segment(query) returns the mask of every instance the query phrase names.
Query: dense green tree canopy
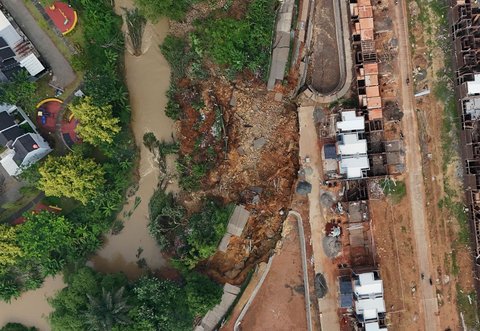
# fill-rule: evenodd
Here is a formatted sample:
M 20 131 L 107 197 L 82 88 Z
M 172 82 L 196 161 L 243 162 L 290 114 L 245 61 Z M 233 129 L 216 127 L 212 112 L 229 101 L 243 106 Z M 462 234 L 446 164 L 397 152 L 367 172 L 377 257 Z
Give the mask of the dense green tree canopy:
M 95 146 L 105 143 L 109 144 L 113 142 L 113 138 L 119 131 L 120 133 L 119 119 L 112 116 L 112 106 L 109 105 L 105 106 L 97 106 L 92 103 L 92 98 L 86 97 L 77 104 L 71 105 L 70 109 L 75 118 L 79 121 L 79 123 L 76 130 L 79 136 L 85 141 Z
M 34 109 L 36 87 L 35 83 L 29 79 L 29 75 L 26 70 L 22 70 L 16 74 L 12 81 L 8 83 L 4 83 L 0 85 L 0 103 L 5 103 L 13 105 L 17 105 L 21 107 L 28 112 Z
M 211 308 L 220 303 L 223 292 L 220 286 L 207 277 L 196 272 L 190 272 L 185 277 L 186 281 L 185 290 L 186 291 L 187 303 L 190 308 L 193 315 L 196 316 L 204 316 Z
M 73 236 L 74 229 L 73 225 L 64 216 L 45 211 L 38 213 L 27 213 L 25 216 L 26 222 L 19 226 L 17 238 L 24 254 L 24 259 L 33 261 L 43 267 L 45 274 L 55 274 L 61 268 L 63 261 L 73 257 L 75 249 Z
M 87 267 L 83 267 L 72 274 L 67 275 L 65 280 L 68 286 L 60 291 L 57 295 L 50 300 L 50 304 L 54 309 L 49 318 L 53 331 L 80 331 L 103 330 L 110 330 L 114 328 L 124 326 L 123 322 L 113 319 L 111 320 L 110 329 L 101 327 L 105 317 L 113 311 L 108 308 L 120 308 L 120 313 L 125 314 L 129 309 L 125 299 L 131 294 L 120 289 L 127 284 L 127 280 L 124 274 L 109 274 L 105 275 L 98 273 Z M 107 297 L 112 294 L 117 297 Z
M 38 329 L 34 327 L 27 327 L 19 323 L 9 323 L 0 329 L 0 331 L 37 331 Z
M 220 301 L 222 293 L 221 287 L 206 277 L 195 273 L 188 273 L 185 277 L 185 287 L 180 283 L 151 276 L 145 276 L 130 284 L 124 274 L 101 274 L 87 267 L 82 267 L 74 272 L 67 272 L 65 278 L 67 286 L 51 299 L 50 303 L 54 310 L 49 317 L 53 331 L 86 331 L 99 330 L 128 331 L 179 331 L 192 329 L 194 316 L 199 316 L 204 314 Z
M 200 0 L 135 0 L 135 4 L 139 7 L 141 11 L 146 17 L 154 22 L 158 21 L 159 18 L 163 16 L 168 17 L 175 20 L 179 20 L 183 19 L 186 12 L 190 5 L 195 2 L 197 2 Z
M 272 37 L 275 18 L 275 8 L 276 0 L 253 0 L 248 6 L 246 17 L 240 20 L 229 18 L 209 19 L 202 23 L 197 30 L 197 35 L 199 38 L 202 49 L 213 57 L 217 63 L 227 66 L 235 71 L 239 71 L 248 68 L 254 72 L 259 72 L 263 74 L 267 72 L 271 50 Z
M 3 268 L 12 265 L 16 263 L 17 259 L 23 255 L 22 251 L 18 244 L 16 236 L 16 228 L 9 226 L 0 224 L 0 268 Z
M 86 324 L 88 330 L 97 331 L 109 331 L 116 327 L 131 325 L 131 321 L 127 314 L 130 310 L 130 305 L 128 305 L 127 300 L 124 296 L 125 287 L 123 286 L 115 291 L 110 291 L 103 288 L 101 295 L 95 296 L 90 294 L 86 294 L 89 300 L 89 305 L 85 313 L 84 311 Z
M 185 330 L 191 330 L 193 317 L 187 305 L 185 291 L 174 282 L 153 277 L 143 277 L 136 283 L 134 288 L 135 298 L 138 304 L 132 311 L 132 315 L 136 326 L 141 330 L 171 331 L 172 330 L 180 331 Z
M 223 206 L 213 200 L 206 200 L 200 212 L 194 214 L 189 218 L 188 225 L 185 236 L 188 244 L 188 250 L 182 258 L 184 264 L 191 269 L 201 260 L 207 259 L 214 254 L 221 239 L 225 233 L 228 220 L 232 210 L 232 206 Z
M 83 158 L 80 154 L 72 153 L 65 156 L 58 157 L 48 156 L 45 161 L 39 169 L 40 177 L 38 184 L 39 189 L 43 190 L 47 196 L 68 197 L 73 198 L 85 204 L 94 197 L 105 182 L 104 175 L 104 171 L 101 166 L 96 163 L 93 159 Z

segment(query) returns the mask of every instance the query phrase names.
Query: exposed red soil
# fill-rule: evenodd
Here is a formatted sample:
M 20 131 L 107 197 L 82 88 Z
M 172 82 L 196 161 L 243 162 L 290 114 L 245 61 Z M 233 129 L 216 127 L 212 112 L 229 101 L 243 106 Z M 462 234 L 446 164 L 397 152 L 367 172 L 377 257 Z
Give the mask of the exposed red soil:
M 267 277 L 244 318 L 241 325 L 241 330 L 307 330 L 306 319 L 305 304 L 302 269 L 297 223 L 293 219 L 289 219 L 285 225 L 290 228 L 289 233 L 283 240 L 279 254 L 275 256 L 270 270 Z

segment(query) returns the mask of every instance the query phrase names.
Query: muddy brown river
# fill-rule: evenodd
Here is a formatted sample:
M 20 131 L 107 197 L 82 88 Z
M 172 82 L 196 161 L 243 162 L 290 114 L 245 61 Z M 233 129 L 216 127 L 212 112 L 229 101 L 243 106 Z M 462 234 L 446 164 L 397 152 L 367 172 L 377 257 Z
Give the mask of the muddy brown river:
M 150 268 L 157 269 L 165 265 L 165 261 L 159 248 L 149 234 L 147 229 L 148 219 L 148 203 L 158 183 L 159 170 L 151 153 L 143 146 L 142 142 L 144 133 L 150 131 L 154 133 L 158 139 L 170 141 L 174 132 L 174 122 L 164 115 L 164 111 L 167 101 L 165 94 L 169 85 L 170 70 L 158 47 L 168 31 L 168 23 L 165 19 L 154 25 L 149 24 L 146 29 L 143 44 L 144 54 L 139 57 L 134 57 L 127 49 L 125 59 L 126 79 L 130 95 L 130 101 L 132 108 L 132 127 L 140 152 L 139 176 L 140 175 L 138 191 L 130 198 L 118 217 L 124 220 L 125 227 L 119 235 L 108 235 L 104 246 L 89 262 L 96 270 L 104 272 L 115 272 L 122 271 L 131 279 L 136 278 L 142 274 L 142 270 L 137 266 L 137 260 L 143 257 Z M 35 291 L 28 292 L 10 303 L 0 302 L 0 327 L 9 322 L 19 322 L 29 326 L 36 326 L 41 331 L 48 331 L 50 328 L 46 319 L 51 310 L 46 299 L 65 286 L 60 275 L 54 278 L 50 277 L 46 279 L 43 287 Z M 122 7 L 131 7 L 131 1 L 123 0 L 116 1 L 116 9 L 119 13 Z M 139 197 L 141 201 L 137 208 L 133 210 L 135 197 Z M 133 211 L 128 220 L 123 216 L 130 211 Z M 169 190 L 175 190 L 175 184 Z

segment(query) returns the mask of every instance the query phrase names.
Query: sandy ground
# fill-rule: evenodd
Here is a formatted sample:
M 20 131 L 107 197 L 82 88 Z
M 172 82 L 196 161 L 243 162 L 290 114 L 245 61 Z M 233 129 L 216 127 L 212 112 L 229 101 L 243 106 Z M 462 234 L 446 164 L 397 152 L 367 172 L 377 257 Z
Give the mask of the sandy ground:
M 417 250 L 418 267 L 419 271 L 430 277 L 433 273 L 430 246 L 426 224 L 425 199 L 425 190 L 422 169 L 422 160 L 420 151 L 417 122 L 416 118 L 413 91 L 410 86 L 406 84 L 401 84 L 401 106 L 405 115 L 402 123 L 404 127 L 409 133 L 405 137 L 407 167 L 406 178 L 407 190 L 410 201 L 411 214 L 413 221 L 413 233 Z M 406 10 L 406 4 L 402 1 L 401 6 L 397 6 L 395 12 L 397 19 L 397 29 L 399 44 L 399 61 L 402 63 L 399 77 L 401 81 L 405 81 L 410 75 L 412 65 L 410 59 L 410 52 L 408 46 L 409 42 L 405 16 Z M 426 330 L 436 330 L 439 328 L 438 305 L 435 292 L 428 282 L 424 281 L 418 285 L 418 295 L 422 297 L 423 310 L 425 326 Z
M 336 277 L 335 268 L 332 263 L 324 253 L 321 243 L 324 236 L 323 232 L 326 222 L 324 209 L 320 203 L 320 191 L 319 182 L 322 178 L 320 175 L 322 167 L 321 162 L 320 149 L 317 143 L 317 135 L 313 117 L 313 107 L 299 107 L 300 145 L 300 157 L 302 161 L 308 156 L 310 160 L 309 164 L 304 165 L 312 168 L 312 175 L 306 176 L 306 180 L 312 184 L 312 192 L 308 195 L 309 201 L 309 215 L 312 247 L 315 253 L 313 257 L 315 274 L 320 273 L 324 274 L 329 290 L 327 294 L 323 298 L 318 300 L 320 316 L 320 322 L 325 330 L 338 330 L 340 326 L 337 313 L 337 302 Z
M 423 321 L 423 314 L 420 314 L 418 293 L 412 289 L 418 287 L 420 280 L 420 275 L 415 257 L 417 253 L 413 238 L 411 220 L 409 216 L 408 200 L 404 199 L 401 203 L 394 206 L 388 201 L 380 200 L 370 200 L 370 206 L 376 250 L 376 259 L 384 285 L 386 306 L 388 314 L 389 330 L 424 330 Z
M 407 154 L 407 171 L 403 179 L 407 184 L 407 195 L 400 204 L 392 205 L 384 201 L 371 201 L 371 207 L 377 251 L 377 259 L 384 282 L 387 311 L 391 330 L 460 330 L 461 326 L 456 305 L 456 284 L 468 289 L 472 282 L 470 272 L 462 272 L 471 269 L 471 261 L 464 247 L 459 247 L 454 243 L 458 235 L 458 226 L 447 211 L 439 208 L 439 202 L 445 196 L 444 187 L 445 180 L 456 190 L 462 190 L 457 168 L 458 164 L 455 156 L 445 172 L 442 170 L 443 155 L 441 134 L 443 105 L 438 102 L 433 94 L 422 98 L 413 99 L 413 84 L 405 84 L 406 77 L 411 77 L 411 66 L 420 67 L 428 72 L 427 79 L 419 85 L 433 88 L 434 75 L 443 65 L 442 54 L 435 49 L 432 61 L 427 61 L 425 55 L 429 50 L 425 43 L 426 33 L 423 27 L 417 26 L 413 29 L 416 45 L 409 50 L 406 45 L 412 41 L 406 36 L 405 15 L 404 8 L 390 4 L 387 16 L 393 19 L 394 32 L 399 39 L 398 61 L 393 61 L 393 68 L 399 88 L 396 92 L 405 115 L 402 122 Z M 457 266 L 461 272 L 456 276 L 453 271 L 452 252 L 454 252 Z
M 306 322 L 305 303 L 302 267 L 300 253 L 300 247 L 298 235 L 298 229 L 295 218 L 291 217 L 286 221 L 284 233 L 289 233 L 283 238 L 280 250 L 275 257 L 270 270 L 262 286 L 245 316 L 241 325 L 241 330 L 307 330 Z

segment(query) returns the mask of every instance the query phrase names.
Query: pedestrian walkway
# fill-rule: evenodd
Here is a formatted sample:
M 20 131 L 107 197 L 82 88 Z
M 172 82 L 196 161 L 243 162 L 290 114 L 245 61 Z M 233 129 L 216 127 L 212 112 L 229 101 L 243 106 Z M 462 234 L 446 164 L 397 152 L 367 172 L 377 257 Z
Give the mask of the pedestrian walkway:
M 2 0 L 2 3 L 26 35 L 34 45 L 51 68 L 54 76 L 52 79 L 53 84 L 59 87 L 64 88 L 74 82 L 76 76 L 70 64 L 60 52 L 49 37 L 38 24 L 25 6 L 21 0 Z

